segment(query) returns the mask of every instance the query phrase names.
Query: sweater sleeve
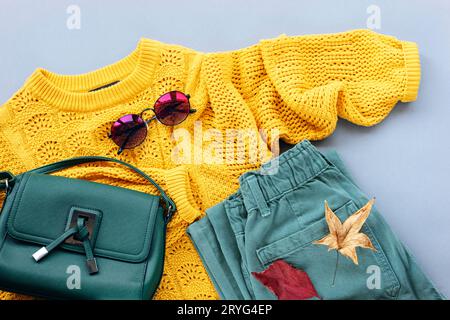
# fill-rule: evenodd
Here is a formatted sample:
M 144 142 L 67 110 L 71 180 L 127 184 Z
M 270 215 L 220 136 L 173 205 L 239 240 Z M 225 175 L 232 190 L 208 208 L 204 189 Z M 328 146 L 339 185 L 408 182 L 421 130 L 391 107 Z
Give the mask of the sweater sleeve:
M 296 143 L 304 139 L 318 140 L 326 137 L 334 131 L 339 116 L 357 125 L 370 126 L 377 124 L 387 116 L 398 101 L 408 102 L 416 100 L 420 78 L 420 66 L 418 49 L 415 43 L 398 40 L 391 36 L 381 35 L 369 30 L 356 30 L 342 33 L 325 35 L 312 35 L 291 37 L 283 36 L 275 39 L 260 41 L 260 61 L 263 65 L 264 72 L 257 78 L 252 73 L 253 68 L 240 67 L 241 75 L 253 92 L 248 92 L 247 97 L 253 101 L 253 112 L 260 128 L 279 130 L 282 139 L 289 143 Z

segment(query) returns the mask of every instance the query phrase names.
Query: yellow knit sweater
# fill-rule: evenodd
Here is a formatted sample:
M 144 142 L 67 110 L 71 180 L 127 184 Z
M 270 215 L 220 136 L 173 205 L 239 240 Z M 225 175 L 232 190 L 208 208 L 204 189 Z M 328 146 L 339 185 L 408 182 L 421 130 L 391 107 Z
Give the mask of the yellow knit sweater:
M 221 132 L 231 129 L 278 129 L 283 140 L 289 143 L 297 143 L 303 139 L 319 140 L 328 136 L 334 131 L 339 116 L 363 127 L 373 125 L 384 119 L 399 100 L 405 102 L 416 100 L 420 78 L 420 66 L 417 46 L 413 43 L 400 41 L 393 37 L 379 34 L 365 29 L 335 34 L 298 36 L 280 36 L 240 50 L 216 53 L 202 53 L 180 46 L 142 39 L 135 51 L 121 61 L 90 73 L 74 76 L 60 75 L 41 69 L 36 70 L 17 93 L 0 108 L 0 169 L 18 173 L 52 162 L 75 156 L 97 155 L 115 157 L 133 164 L 155 178 L 175 201 L 178 208 L 168 229 L 165 269 L 156 299 L 214 299 L 218 297 L 196 252 L 185 232 L 188 225 L 203 215 L 206 209 L 223 200 L 238 189 L 238 177 L 246 171 L 258 168 L 263 160 L 252 161 L 246 156 L 244 161 L 228 158 L 222 163 L 210 163 L 206 160 L 178 163 L 173 156 L 175 140 L 172 134 L 176 129 L 183 128 L 191 134 L 200 120 L 203 131 L 213 128 Z M 107 136 L 112 122 L 126 113 L 137 113 L 153 104 L 160 95 L 171 90 L 178 90 L 191 94 L 191 104 L 198 111 L 174 129 L 155 122 L 150 122 L 148 137 L 142 145 L 117 155 L 117 147 Z M 80 166 L 57 173 L 65 176 L 81 178 L 153 193 L 157 192 L 130 171 L 111 164 L 100 163 Z M 259 136 L 244 143 L 244 150 L 251 143 L 262 143 L 270 155 L 270 147 Z M 207 148 L 209 141 L 200 139 L 197 135 L 189 143 Z M 15 294 L 0 292 L 1 299 L 24 298 Z M 102 89 L 90 91 L 116 81 L 120 82 Z

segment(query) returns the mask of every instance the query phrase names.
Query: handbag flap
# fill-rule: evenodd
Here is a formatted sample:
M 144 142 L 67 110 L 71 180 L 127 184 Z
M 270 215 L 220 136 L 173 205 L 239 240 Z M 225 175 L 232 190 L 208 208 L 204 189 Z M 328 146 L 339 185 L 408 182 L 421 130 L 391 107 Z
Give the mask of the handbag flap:
M 43 245 L 47 245 L 63 233 L 67 228 L 74 208 L 96 213 L 96 223 L 94 245 L 94 255 L 131 262 L 141 262 L 148 256 L 150 249 L 157 214 L 162 214 L 159 203 L 160 197 L 123 188 L 81 180 L 43 174 L 26 173 L 21 175 L 17 185 L 18 189 L 14 196 L 7 225 L 7 233 L 17 240 Z M 84 253 L 83 246 L 65 243 L 61 247 L 68 250 Z

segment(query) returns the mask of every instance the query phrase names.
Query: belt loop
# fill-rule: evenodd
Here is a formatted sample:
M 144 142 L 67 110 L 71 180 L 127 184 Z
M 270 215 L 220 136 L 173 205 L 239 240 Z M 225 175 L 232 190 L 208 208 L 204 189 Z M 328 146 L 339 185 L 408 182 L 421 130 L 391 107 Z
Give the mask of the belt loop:
M 247 181 L 255 201 L 262 216 L 263 217 L 269 216 L 271 212 L 269 207 L 268 206 L 265 198 L 262 192 L 258 182 L 255 176 L 250 176 Z

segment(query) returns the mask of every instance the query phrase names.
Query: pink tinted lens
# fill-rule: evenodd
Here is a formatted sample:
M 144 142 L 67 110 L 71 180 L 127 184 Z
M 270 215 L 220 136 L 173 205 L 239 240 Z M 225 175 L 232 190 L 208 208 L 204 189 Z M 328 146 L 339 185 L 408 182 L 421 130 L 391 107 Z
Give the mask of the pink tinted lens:
M 120 118 L 115 122 L 113 124 L 111 128 L 111 134 L 110 138 L 114 141 L 114 143 L 123 149 L 128 149 L 133 148 L 141 144 L 145 139 L 147 135 L 147 126 L 145 122 L 139 115 L 133 114 L 129 114 Z
M 182 122 L 186 119 L 189 114 L 190 110 L 190 105 L 188 97 L 184 93 L 177 91 L 171 91 L 161 96 L 156 102 L 154 108 L 155 114 L 158 120 L 162 123 L 169 126 L 173 126 L 178 124 Z

